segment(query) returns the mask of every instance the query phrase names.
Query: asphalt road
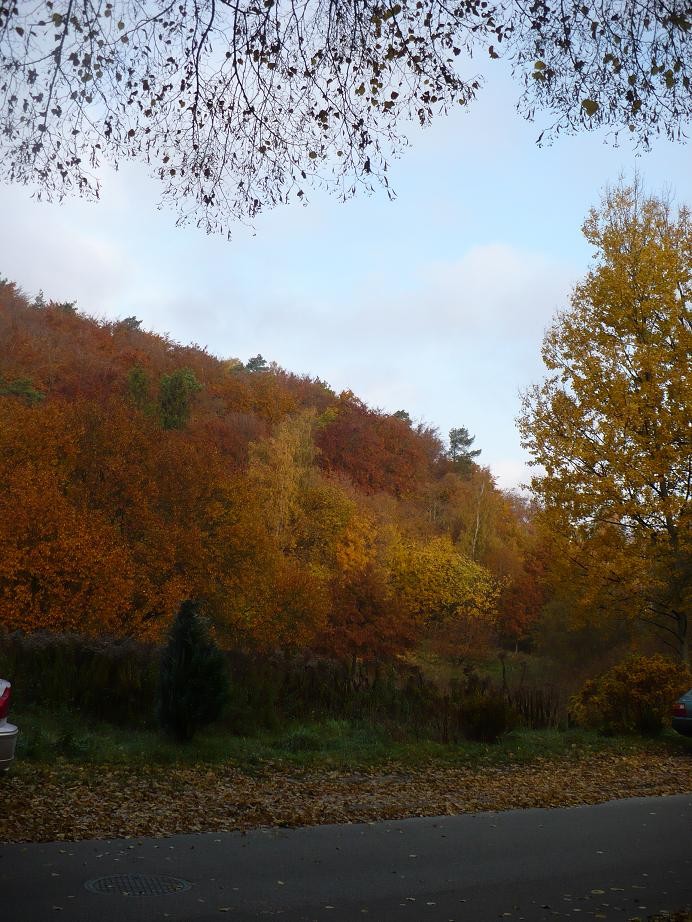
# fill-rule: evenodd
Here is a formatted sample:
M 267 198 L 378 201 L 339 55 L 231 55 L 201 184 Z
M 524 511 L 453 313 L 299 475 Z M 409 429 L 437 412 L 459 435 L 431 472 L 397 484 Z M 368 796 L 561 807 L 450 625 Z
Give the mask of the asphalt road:
M 126 922 L 278 919 L 282 922 L 351 922 L 357 920 L 416 922 L 490 922 L 498 919 L 517 920 L 591 919 L 625 920 L 692 905 L 692 794 L 665 798 L 642 798 L 568 809 L 528 810 L 363 824 L 181 836 L 169 838 L 0 846 L 0 922 Z M 159 895 L 124 895 L 133 874 L 181 878 L 190 889 Z M 120 874 L 111 893 L 90 892 L 85 883 Z

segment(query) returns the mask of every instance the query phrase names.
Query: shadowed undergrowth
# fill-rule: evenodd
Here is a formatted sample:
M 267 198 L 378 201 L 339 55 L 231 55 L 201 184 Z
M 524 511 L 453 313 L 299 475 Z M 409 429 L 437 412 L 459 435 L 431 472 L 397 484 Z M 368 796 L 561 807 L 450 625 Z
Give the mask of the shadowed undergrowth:
M 52 762 L 57 755 L 68 761 L 87 764 L 138 764 L 153 765 L 231 762 L 241 768 L 251 769 L 263 763 L 281 762 L 297 766 L 347 768 L 395 763 L 414 766 L 433 761 L 443 764 L 492 765 L 526 763 L 539 759 L 555 759 L 599 753 L 659 752 L 669 754 L 692 754 L 692 742 L 668 731 L 655 741 L 626 736 L 601 736 L 595 732 L 575 729 L 565 731 L 517 729 L 504 736 L 494 745 L 467 741 L 446 744 L 405 733 L 398 727 L 374 726 L 366 722 L 330 719 L 286 723 L 279 728 L 261 730 L 251 735 L 238 735 L 222 724 L 199 733 L 191 743 L 182 744 L 169 740 L 154 729 L 124 728 L 87 719 L 69 708 L 52 710 L 34 706 L 15 716 L 20 729 L 15 770 L 24 762 Z

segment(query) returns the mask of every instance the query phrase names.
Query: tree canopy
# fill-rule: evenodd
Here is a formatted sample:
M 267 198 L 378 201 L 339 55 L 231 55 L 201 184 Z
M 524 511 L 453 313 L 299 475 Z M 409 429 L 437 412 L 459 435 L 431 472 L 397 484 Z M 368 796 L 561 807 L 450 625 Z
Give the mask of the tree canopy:
M 486 469 L 455 470 L 435 430 L 368 407 L 348 390 L 338 395 L 322 381 L 290 374 L 273 363 L 221 359 L 140 329 L 138 322 L 98 321 L 44 299 L 30 303 L 11 283 L 0 282 L 0 445 L 0 623 L 6 630 L 74 632 L 161 641 L 185 599 L 201 599 L 221 644 L 254 651 L 304 651 L 351 659 L 383 660 L 403 654 L 431 638 L 458 656 L 501 632 L 509 640 L 523 636 L 540 606 L 530 556 L 533 540 L 530 524 L 511 496 L 499 490 Z
M 3 123 L 3 165 L 10 180 L 39 183 L 46 194 L 98 194 L 98 181 L 93 169 L 103 160 L 144 159 L 163 182 L 164 198 L 180 204 L 182 220 L 193 216 L 209 231 L 225 229 L 232 218 L 253 218 L 262 207 L 304 197 L 310 185 L 326 185 L 345 198 L 377 179 L 387 187 L 387 158 L 401 142 L 399 123 L 413 116 L 425 125 L 436 111 L 473 97 L 479 81 L 463 79 L 453 65 L 457 55 L 468 54 L 481 36 L 501 36 L 492 8 L 483 0 L 469 0 L 450 6 L 437 0 L 403 0 L 390 8 L 372 0 L 312 0 L 299 4 L 289 0 L 263 2 L 212 0 L 166 4 L 120 0 L 103 3 L 49 0 L 30 7 L 0 4 L 0 94 Z
M 620 131 L 633 137 L 635 144 L 645 148 L 660 134 L 672 140 L 682 140 L 692 112 L 692 13 L 689 3 L 654 0 L 540 0 L 514 0 L 511 41 L 515 71 L 523 80 L 524 92 L 519 108 L 531 119 L 538 109 L 547 109 L 554 119 L 547 129 L 547 138 L 564 130 L 570 133 L 604 127 L 611 129 L 616 140 Z
M 596 251 L 596 264 L 574 291 L 570 308 L 558 316 L 544 339 L 543 358 L 549 374 L 544 383 L 526 392 L 520 424 L 524 444 L 546 473 L 533 479 L 533 488 L 555 521 L 556 532 L 570 534 L 574 542 L 569 550 L 588 572 L 591 593 L 599 592 L 609 609 L 616 605 L 659 629 L 684 660 L 689 656 L 688 625 L 692 579 L 692 547 L 690 541 L 690 497 L 692 485 L 692 453 L 690 445 L 690 354 L 692 350 L 692 220 L 684 206 L 676 212 L 665 200 L 645 195 L 638 182 L 608 191 L 599 210 L 591 210 L 583 232 Z
M 481 86 L 482 74 L 466 75 L 473 52 L 508 57 L 526 88 L 521 108 L 530 118 L 539 106 L 553 111 L 553 130 L 586 130 L 596 127 L 627 128 L 644 147 L 657 132 L 680 139 L 692 109 L 690 79 L 692 29 L 688 10 L 654 0 L 641 4 L 628 0 L 557 4 L 544 0 L 493 5 L 485 0 L 399 0 L 391 6 L 375 0 L 264 0 L 199 0 L 165 4 L 127 0 L 41 0 L 34 4 L 0 3 L 0 164 L 8 180 L 36 185 L 43 196 L 58 198 L 72 193 L 99 196 L 98 165 L 132 159 L 145 161 L 162 183 L 163 197 L 177 208 L 180 223 L 192 220 L 208 231 L 227 231 L 235 220 L 252 220 L 262 208 L 305 198 L 311 187 L 326 187 L 343 199 L 381 183 L 389 191 L 388 159 L 407 142 L 402 127 L 410 118 L 424 125 L 453 105 L 470 103 Z

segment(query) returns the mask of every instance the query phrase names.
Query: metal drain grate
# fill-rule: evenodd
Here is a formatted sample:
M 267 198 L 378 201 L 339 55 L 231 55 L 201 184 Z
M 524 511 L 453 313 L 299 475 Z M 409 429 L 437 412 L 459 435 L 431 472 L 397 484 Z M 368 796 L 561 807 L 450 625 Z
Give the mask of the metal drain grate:
M 132 897 L 158 896 L 181 892 L 189 890 L 191 885 L 188 881 L 175 877 L 152 875 L 147 875 L 134 873 L 106 876 L 90 880 L 85 883 L 84 887 L 92 893 L 121 895 Z

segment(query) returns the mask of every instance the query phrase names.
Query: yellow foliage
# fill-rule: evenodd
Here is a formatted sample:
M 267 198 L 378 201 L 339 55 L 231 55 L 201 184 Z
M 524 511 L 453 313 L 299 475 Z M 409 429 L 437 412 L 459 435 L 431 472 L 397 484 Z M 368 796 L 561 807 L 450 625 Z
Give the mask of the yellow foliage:
M 350 574 L 362 571 L 373 562 L 376 556 L 376 544 L 377 530 L 374 522 L 369 516 L 359 513 L 353 515 L 340 536 L 336 549 L 336 562 L 338 571 L 346 577 Z
M 601 547 L 600 559 L 609 564 L 608 539 L 612 538 L 613 556 L 618 556 L 618 572 L 608 573 L 609 566 L 594 569 L 594 578 L 603 586 L 611 579 L 618 580 L 638 612 L 665 632 L 673 633 L 683 660 L 688 656 L 687 628 L 690 598 L 690 457 L 689 422 L 692 415 L 689 358 L 692 347 L 692 221 L 686 207 L 675 214 L 665 201 L 644 195 L 638 183 L 607 192 L 600 210 L 592 210 L 584 226 L 585 237 L 596 249 L 597 263 L 574 291 L 569 309 L 559 315 L 545 336 L 542 355 L 550 376 L 525 394 L 519 425 L 524 443 L 546 474 L 533 480 L 533 489 L 552 517 L 556 533 L 569 530 L 578 542 L 596 541 Z
M 687 667 L 658 655 L 648 657 L 635 655 L 618 664 L 596 679 L 587 681 L 581 690 L 570 702 L 570 711 L 573 718 L 581 726 L 613 732 L 623 731 L 658 732 L 667 719 L 674 701 L 692 685 L 692 675 Z
M 403 538 L 398 532 L 392 532 L 387 549 L 386 559 L 390 572 L 391 585 L 402 605 L 415 613 L 420 623 L 446 623 L 467 619 L 493 620 L 500 587 L 488 571 L 461 554 L 446 536 L 423 541 Z

